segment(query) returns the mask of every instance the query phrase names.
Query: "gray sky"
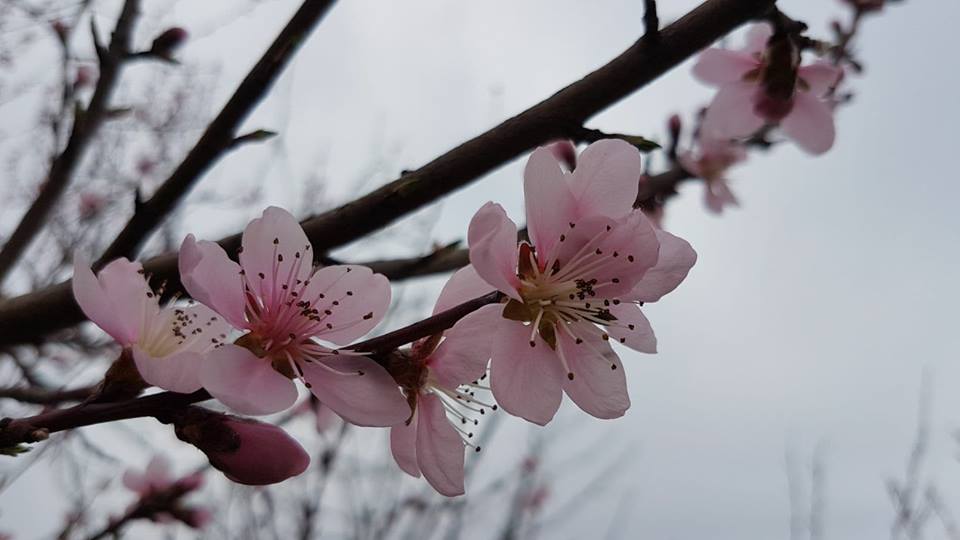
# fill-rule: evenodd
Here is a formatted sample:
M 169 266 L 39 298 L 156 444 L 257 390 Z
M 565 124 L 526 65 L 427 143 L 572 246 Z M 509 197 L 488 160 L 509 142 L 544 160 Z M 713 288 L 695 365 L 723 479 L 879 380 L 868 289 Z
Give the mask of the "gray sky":
M 582 473 L 563 476 L 546 510 L 545 538 L 609 531 L 609 538 L 744 539 L 789 538 L 790 511 L 785 461 L 789 452 L 801 463 L 801 482 L 809 483 L 809 463 L 818 446 L 825 471 L 825 538 L 886 538 L 893 514 L 884 484 L 888 478 L 901 476 L 914 435 L 922 371 L 929 368 L 933 391 L 930 453 L 926 470 L 953 512 L 960 517 L 960 472 L 952 431 L 960 426 L 959 333 L 955 330 L 959 267 L 955 128 L 960 118 L 952 36 L 960 2 L 912 0 L 868 20 L 857 45 L 868 71 L 851 82 L 857 99 L 838 114 L 838 143 L 827 155 L 814 159 L 787 145 L 751 159 L 730 175 L 743 206 L 718 217 L 705 213 L 700 185 L 687 186 L 668 209 L 667 229 L 689 240 L 699 254 L 699 262 L 680 289 L 646 310 L 660 341 L 660 355 L 624 354 L 633 407 L 622 420 L 606 422 L 585 417 L 567 403 L 550 438 L 560 461 L 581 445 L 593 444 L 597 456 L 574 464 Z M 263 166 L 272 202 L 295 208 L 300 204 L 300 178 L 318 171 L 330 181 L 329 196 L 339 202 L 393 178 L 401 168 L 413 168 L 542 99 L 618 54 L 641 33 L 642 3 L 625 1 L 451 2 L 434 1 L 378 2 L 367 0 L 337 4 L 248 125 L 279 130 L 287 161 L 265 164 L 277 147 L 248 147 L 224 160 L 206 182 L 222 186 Z M 197 35 L 180 55 L 188 62 L 220 63 L 216 108 L 293 11 L 296 1 L 270 1 L 221 28 L 217 18 L 231 4 L 223 0 L 201 7 L 181 1 L 166 16 Z M 593 120 L 589 127 L 661 137 L 667 115 L 679 111 L 686 120 L 713 92 L 691 79 L 689 62 Z M 518 222 L 523 220 L 519 161 L 444 200 L 432 238 L 414 239 L 391 249 L 399 254 L 463 236 L 470 216 L 485 200 L 498 200 Z M 780 1 L 782 8 L 823 35 L 826 20 L 843 12 L 839 1 Z M 209 236 L 233 231 L 261 209 L 250 208 L 248 214 L 213 220 L 193 210 L 185 227 Z M 582 492 L 583 481 L 617 454 L 623 456 L 610 481 Z M 670 21 L 697 3 L 685 0 L 661 1 L 661 18 Z M 520 429 L 507 428 L 497 444 L 507 446 Z M 9 491 L 0 496 L 0 506 L 20 504 Z M 148 11 L 162 11 L 165 2 L 147 1 Z M 935 525 L 927 538 L 944 537 Z M 370 252 L 347 248 L 343 256 Z

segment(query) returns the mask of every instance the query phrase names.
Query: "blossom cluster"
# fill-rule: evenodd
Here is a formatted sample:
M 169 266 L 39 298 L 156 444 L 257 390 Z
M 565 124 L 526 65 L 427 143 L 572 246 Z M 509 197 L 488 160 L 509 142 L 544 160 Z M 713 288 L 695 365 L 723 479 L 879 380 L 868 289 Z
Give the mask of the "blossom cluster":
M 501 299 L 469 313 L 444 332 L 421 338 L 404 351 L 394 351 L 389 370 L 371 357 L 349 347 L 380 324 L 391 303 L 391 287 L 386 277 L 360 265 L 315 266 L 311 243 L 293 215 L 277 207 L 268 208 L 245 228 L 236 261 L 219 244 L 186 236 L 179 254 L 180 280 L 193 302 L 161 302 L 139 263 L 118 258 L 95 274 L 81 257 L 75 261 L 73 291 L 82 311 L 130 353 L 145 384 L 187 394 L 203 389 L 237 414 L 264 415 L 287 410 L 297 401 L 299 380 L 324 407 L 357 426 L 391 427 L 391 451 L 401 470 L 424 478 L 441 494 L 452 496 L 464 493 L 464 450 L 470 447 L 479 416 L 498 409 L 543 426 L 552 420 L 565 393 L 580 409 L 600 419 L 621 417 L 630 406 L 623 366 L 614 346 L 656 353 L 656 338 L 640 306 L 657 300 L 680 285 L 697 258 L 689 243 L 658 228 L 634 205 L 642 175 L 639 150 L 620 139 L 595 141 L 577 157 L 573 148 L 539 148 L 530 157 L 523 176 L 528 240 L 519 241 L 518 227 L 495 202 L 482 205 L 468 226 L 470 264 L 455 273 L 441 291 L 434 310 L 436 314 L 497 290 Z M 226 455 L 218 443 L 200 442 L 209 429 L 185 429 L 199 421 L 178 423 L 178 436 L 204 450 L 228 477 L 251 484 L 279 481 L 305 470 L 308 456 L 280 430 L 257 428 L 256 436 L 241 436 L 252 429 L 240 420 L 223 417 L 238 438 Z M 236 446 L 273 444 L 271 439 L 288 446 L 293 466 L 261 476 L 243 471 L 260 466 L 260 454 Z

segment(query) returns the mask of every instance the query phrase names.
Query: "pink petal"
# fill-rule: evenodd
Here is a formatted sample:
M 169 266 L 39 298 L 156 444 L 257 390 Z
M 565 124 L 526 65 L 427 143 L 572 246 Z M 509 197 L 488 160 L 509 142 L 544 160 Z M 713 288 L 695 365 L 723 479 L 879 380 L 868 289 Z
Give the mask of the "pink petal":
M 686 241 L 662 230 L 657 230 L 656 234 L 660 245 L 659 255 L 656 265 L 645 273 L 641 281 L 634 288 L 628 296 L 632 299 L 644 302 L 654 302 L 673 290 L 684 280 L 697 259 L 697 254 Z
M 346 420 L 358 426 L 383 427 L 393 426 L 405 421 L 409 417 L 410 409 L 406 401 L 401 394 L 396 383 L 384 368 L 369 358 L 358 356 L 336 355 L 322 358 L 313 362 L 299 362 L 306 381 L 310 384 L 310 390 L 320 401 Z
M 467 265 L 454 273 L 444 286 L 439 295 L 433 311 L 434 315 L 468 301 L 497 290 L 481 278 L 472 265 Z
M 201 388 L 199 372 L 203 356 L 195 352 L 178 352 L 162 358 L 154 357 L 135 345 L 133 351 L 134 360 L 138 371 L 144 380 L 151 385 L 173 392 L 184 393 L 191 393 Z
M 311 275 L 313 259 L 312 247 L 302 228 L 294 217 L 287 211 L 277 207 L 268 207 L 259 218 L 252 220 L 245 229 L 242 238 L 242 250 L 239 257 L 248 281 L 256 294 L 268 305 L 278 302 L 282 284 L 293 284 L 297 280 L 304 281 Z
M 162 488 L 171 485 L 173 481 L 170 469 L 170 462 L 164 457 L 160 455 L 155 455 L 147 465 L 144 476 L 145 481 L 153 488 Z
M 134 343 L 139 339 L 145 316 L 154 317 L 158 310 L 158 301 L 153 295 L 145 280 L 140 263 L 131 262 L 124 258 L 114 260 L 101 270 L 99 276 L 95 277 L 88 263 L 81 257 L 76 257 L 74 265 L 73 292 L 78 304 L 87 317 L 105 331 L 121 345 L 128 346 Z
M 768 23 L 758 23 L 751 26 L 748 30 L 746 36 L 745 45 L 742 51 L 748 54 L 760 54 L 766 49 L 768 41 L 773 34 L 773 29 Z
M 693 68 L 693 75 L 702 82 L 711 85 L 721 85 L 741 80 L 746 73 L 760 66 L 758 60 L 749 53 L 718 48 L 711 48 L 702 52 Z
M 432 395 L 426 395 L 421 397 L 418 407 L 420 417 L 417 428 L 417 460 L 419 467 L 429 484 L 441 494 L 450 497 L 464 494 L 464 446 L 458 431 L 451 425 L 440 399 Z
M 482 307 L 461 319 L 450 329 L 445 332 L 445 339 L 428 360 L 431 375 L 435 377 L 440 385 L 449 388 L 455 388 L 459 385 L 477 380 L 486 372 L 486 367 L 491 354 L 492 340 L 501 319 L 503 304 L 491 304 Z
M 478 210 L 471 220 L 468 231 L 468 238 L 471 262 L 480 277 L 496 289 L 518 300 L 522 299 L 517 291 L 519 284 L 517 273 L 518 245 L 516 224 L 508 218 L 500 204 L 489 202 Z
M 843 72 L 841 68 L 825 62 L 819 62 L 809 65 L 798 68 L 798 76 L 809 85 L 809 92 L 814 96 L 819 98 L 824 96 L 829 90 L 837 84 Z
M 524 175 L 524 197 L 529 237 L 536 247 L 541 260 L 546 260 L 553 252 L 559 240 L 560 235 L 565 229 L 576 204 L 570 189 L 564 178 L 564 174 L 550 149 L 541 146 L 532 153 L 525 168 Z
M 642 173 L 640 152 L 637 148 L 620 139 L 605 139 L 590 144 L 580 155 L 577 167 L 570 178 L 570 187 L 577 204 L 578 216 L 600 215 L 612 218 L 619 218 L 631 212 L 638 193 L 639 180 Z M 553 210 L 559 213 L 564 209 L 559 207 Z M 562 214 L 558 217 L 562 220 L 567 216 Z M 564 231 L 561 223 L 558 233 Z
M 643 314 L 639 306 L 631 303 L 622 303 L 610 308 L 611 314 L 616 317 L 616 321 L 604 329 L 613 339 L 630 348 L 641 352 L 653 354 L 657 352 L 657 341 L 649 322 Z
M 754 97 L 758 88 L 757 84 L 749 82 L 736 82 L 721 86 L 707 110 L 702 126 L 703 134 L 709 137 L 730 138 L 739 138 L 751 135 L 761 128 L 766 122 L 754 112 Z
M 296 386 L 291 380 L 274 370 L 269 360 L 259 358 L 247 349 L 231 344 L 226 344 L 210 352 L 201 364 L 200 379 L 204 387 L 217 399 L 240 414 L 261 415 L 279 412 L 288 408 L 296 401 L 298 394 Z
M 322 318 L 316 326 L 316 330 L 309 333 L 324 340 L 340 345 L 345 345 L 366 334 L 376 326 L 385 316 L 391 300 L 391 290 L 389 282 L 385 276 L 375 273 L 367 267 L 355 265 L 338 265 L 321 268 L 309 279 L 309 284 L 299 297 L 302 301 L 310 301 L 312 307 L 317 310 Z
M 819 99 L 809 92 L 800 91 L 796 93 L 794 106 L 790 114 L 781 121 L 780 126 L 783 132 L 807 152 L 814 155 L 823 154 L 831 148 L 835 139 L 835 129 L 832 109 L 828 103 Z
M 566 393 L 582 410 L 598 418 L 610 419 L 622 416 L 630 405 L 623 368 L 618 357 L 607 341 L 601 340 L 599 331 L 593 325 L 586 323 L 575 323 L 570 325 L 570 329 L 581 341 L 577 342 L 566 332 L 558 332 L 558 350 L 563 354 L 574 378 L 563 378 L 563 386 Z
M 705 183 L 705 203 L 709 210 L 718 214 L 722 212 L 725 207 L 730 206 L 739 206 L 739 202 L 729 187 L 728 182 L 722 178 L 716 178 Z
M 390 438 L 391 452 L 395 461 L 401 470 L 414 477 L 421 477 L 421 472 L 417 460 L 417 433 L 418 413 L 414 413 L 409 425 L 403 422 L 390 428 Z
M 502 319 L 495 335 L 490 337 L 494 341 L 491 362 L 491 389 L 498 404 L 509 413 L 540 425 L 545 425 L 552 419 L 559 407 L 562 399 L 561 385 L 564 374 L 559 360 L 555 353 L 539 335 L 535 336 L 534 346 L 530 347 L 531 328 L 519 322 Z
M 205 241 L 196 241 L 193 235 L 188 235 L 182 243 L 178 262 L 181 281 L 188 293 L 195 299 L 213 309 L 239 329 L 247 326 L 245 315 L 245 299 L 240 266 L 229 258 L 221 246 L 213 242 Z
M 144 474 L 138 472 L 133 470 L 126 470 L 122 476 L 122 482 L 125 487 L 141 495 L 148 493 L 150 489 L 150 485 Z

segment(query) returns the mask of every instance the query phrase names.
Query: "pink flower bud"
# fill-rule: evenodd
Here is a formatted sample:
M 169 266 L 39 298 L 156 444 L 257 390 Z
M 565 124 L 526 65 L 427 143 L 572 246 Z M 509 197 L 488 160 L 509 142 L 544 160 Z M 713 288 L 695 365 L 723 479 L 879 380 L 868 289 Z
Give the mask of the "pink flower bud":
M 183 516 L 183 522 L 188 526 L 195 529 L 203 529 L 212 521 L 213 517 L 212 513 L 208 510 L 204 508 L 194 508 Z
M 673 138 L 676 139 L 679 135 L 682 128 L 682 122 L 680 117 L 678 114 L 674 114 L 669 117 L 668 122 L 668 129 L 672 139 Z
M 176 481 L 175 485 L 185 492 L 195 491 L 204 485 L 204 476 L 201 470 L 182 478 Z
M 234 482 L 250 485 L 265 485 L 278 483 L 302 473 L 309 465 L 310 457 L 298 442 L 277 426 L 249 419 L 209 411 L 199 407 L 192 407 L 174 419 L 176 435 L 182 440 L 195 446 L 206 454 L 211 464 Z
M 577 160 L 576 149 L 573 143 L 568 140 L 560 140 L 547 145 L 547 147 L 558 161 L 564 165 L 569 171 L 573 171 L 575 169 Z
M 188 37 L 188 33 L 185 29 L 178 27 L 174 27 L 166 30 L 156 37 L 152 43 L 150 52 L 159 57 L 168 60 L 173 60 L 173 54 L 177 49 L 181 47 Z

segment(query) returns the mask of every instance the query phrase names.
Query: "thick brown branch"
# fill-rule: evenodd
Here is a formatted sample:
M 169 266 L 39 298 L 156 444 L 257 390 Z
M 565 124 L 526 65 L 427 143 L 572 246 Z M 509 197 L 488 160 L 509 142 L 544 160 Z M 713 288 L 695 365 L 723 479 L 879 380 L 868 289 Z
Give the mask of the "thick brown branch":
M 660 32 L 658 41 L 640 40 L 612 61 L 533 107 L 413 171 L 359 199 L 305 221 L 303 225 L 317 253 L 323 253 L 369 234 L 463 186 L 535 147 L 581 127 L 587 119 L 645 85 L 738 26 L 766 12 L 774 0 L 710 0 Z M 0 346 L 37 341 L 50 332 L 75 324 L 84 318 L 70 295 L 70 285 L 64 283 L 0 303 Z M 176 253 L 154 257 L 145 264 L 146 271 L 166 282 L 170 291 L 179 289 Z M 222 239 L 220 243 L 228 253 L 235 253 L 241 241 L 238 234 Z
M 237 132 L 243 122 L 264 97 L 302 44 L 333 4 L 334 0 L 306 0 L 256 64 L 240 84 L 232 96 L 183 161 L 150 199 L 138 205 L 133 215 L 96 264 L 101 266 L 116 258 L 124 256 L 131 258 L 136 255 L 143 243 L 208 169 L 214 165 L 221 156 L 238 145 Z
M 66 190 L 87 149 L 107 116 L 110 98 L 118 82 L 121 69 L 129 52 L 134 24 L 139 11 L 140 0 L 127 0 L 124 4 L 108 47 L 100 56 L 100 75 L 88 107 L 76 115 L 71 133 L 63 151 L 53 162 L 44 184 L 35 200 L 0 251 L 0 285 L 4 281 L 23 253 L 42 229 L 55 205 Z

